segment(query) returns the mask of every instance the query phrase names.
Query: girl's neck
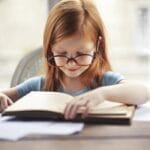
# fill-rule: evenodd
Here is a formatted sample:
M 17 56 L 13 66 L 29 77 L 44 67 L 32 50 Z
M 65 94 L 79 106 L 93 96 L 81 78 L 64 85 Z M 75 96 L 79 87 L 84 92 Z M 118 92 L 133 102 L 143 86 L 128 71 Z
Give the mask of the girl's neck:
M 85 87 L 83 83 L 81 82 L 80 78 L 72 79 L 74 78 L 64 78 L 63 81 L 63 83 L 61 83 L 63 88 L 66 92 L 75 92 L 80 90 Z

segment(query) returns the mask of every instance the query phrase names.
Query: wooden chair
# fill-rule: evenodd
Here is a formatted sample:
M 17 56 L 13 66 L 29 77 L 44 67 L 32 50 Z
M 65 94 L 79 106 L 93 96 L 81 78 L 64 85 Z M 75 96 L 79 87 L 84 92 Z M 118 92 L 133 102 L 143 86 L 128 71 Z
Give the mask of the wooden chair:
M 41 73 L 42 65 L 43 64 L 42 61 L 42 48 L 39 48 L 31 52 L 22 58 L 19 62 L 19 63 L 16 68 L 11 81 L 11 85 L 9 86 L 13 87 L 27 79 L 31 77 L 39 75 Z

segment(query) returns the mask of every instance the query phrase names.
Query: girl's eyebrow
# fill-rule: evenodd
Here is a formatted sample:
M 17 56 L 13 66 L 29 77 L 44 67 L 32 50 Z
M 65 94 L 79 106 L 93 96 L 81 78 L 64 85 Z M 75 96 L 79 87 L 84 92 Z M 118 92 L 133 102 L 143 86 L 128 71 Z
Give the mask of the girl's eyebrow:
M 64 54 L 64 55 L 68 53 L 65 51 L 52 51 L 58 54 Z
M 80 49 L 82 50 L 78 50 L 77 53 L 88 53 L 94 50 L 92 49 Z
M 94 50 L 77 50 L 75 53 L 79 54 L 84 53 L 85 53 L 85 54 L 90 52 Z M 58 54 L 63 54 L 64 55 L 68 53 L 67 51 L 53 51 Z
M 93 49 L 94 48 L 88 49 L 90 48 L 81 47 L 76 49 L 76 53 L 87 53 L 92 51 Z M 59 53 L 63 54 L 61 53 L 66 54 L 67 53 L 66 49 L 65 49 L 61 47 L 58 48 L 53 50 L 53 52 Z
M 66 52 L 66 49 L 59 47 L 58 48 L 54 48 L 52 51 L 57 53 L 58 52 L 59 53 Z

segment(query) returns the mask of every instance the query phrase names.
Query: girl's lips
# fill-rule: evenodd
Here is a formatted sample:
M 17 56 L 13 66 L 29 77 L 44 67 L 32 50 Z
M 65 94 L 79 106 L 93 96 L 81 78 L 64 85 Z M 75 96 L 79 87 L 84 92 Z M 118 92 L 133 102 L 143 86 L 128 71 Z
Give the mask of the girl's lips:
M 76 71 L 78 69 L 67 69 L 70 71 Z

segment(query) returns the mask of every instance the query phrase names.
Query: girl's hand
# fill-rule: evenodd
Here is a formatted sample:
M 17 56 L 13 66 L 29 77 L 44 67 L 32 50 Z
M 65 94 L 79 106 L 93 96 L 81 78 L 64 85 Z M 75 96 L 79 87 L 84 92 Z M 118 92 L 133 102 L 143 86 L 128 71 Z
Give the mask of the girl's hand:
M 0 112 L 3 112 L 5 108 L 6 109 L 9 105 L 13 104 L 13 101 L 6 95 L 2 93 L 0 93 Z
M 79 111 L 80 109 L 83 118 L 85 118 L 88 114 L 91 109 L 95 106 L 96 106 L 105 100 L 104 96 L 102 94 L 98 93 L 96 92 L 98 91 L 93 90 L 93 91 L 86 93 L 76 97 L 70 102 L 66 105 L 64 112 L 64 115 L 65 119 L 74 119 Z

